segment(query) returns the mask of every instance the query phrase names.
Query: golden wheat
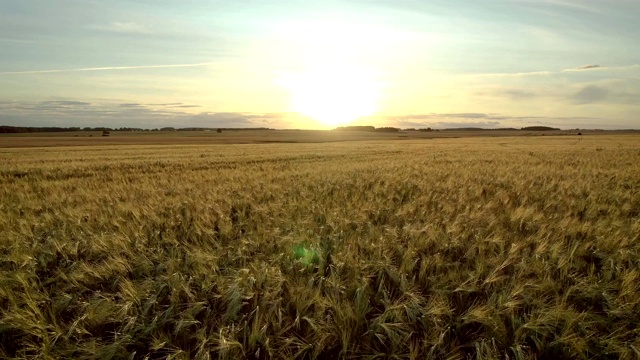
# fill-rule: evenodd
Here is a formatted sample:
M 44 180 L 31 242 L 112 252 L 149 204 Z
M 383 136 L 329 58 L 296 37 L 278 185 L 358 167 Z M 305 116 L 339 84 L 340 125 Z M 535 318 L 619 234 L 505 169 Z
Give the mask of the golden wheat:
M 362 358 L 516 358 L 638 358 L 640 352 L 640 142 L 636 136 L 612 136 L 476 139 L 440 139 L 398 142 L 184 146 L 133 146 L 0 150 L 0 312 L 0 357 L 7 358 Z

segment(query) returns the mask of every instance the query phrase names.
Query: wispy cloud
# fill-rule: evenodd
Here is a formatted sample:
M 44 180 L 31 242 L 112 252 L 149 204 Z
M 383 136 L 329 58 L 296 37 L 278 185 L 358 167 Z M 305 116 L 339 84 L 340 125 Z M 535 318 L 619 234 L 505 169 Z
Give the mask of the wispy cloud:
M 590 65 L 586 65 L 575 68 L 567 69 L 563 69 L 562 72 L 578 72 L 582 71 L 599 70 L 607 70 L 607 69 L 611 70 L 611 68 L 608 68 L 604 66 L 598 65 L 594 65 L 588 64 Z
M 602 67 L 599 65 L 584 65 L 586 66 L 582 66 L 578 68 L 576 69 L 578 70 L 586 70 L 591 69 L 598 68 Z
M 107 25 L 97 25 L 91 27 L 94 29 L 111 32 L 129 34 L 150 34 L 153 32 L 145 26 L 137 23 L 131 22 L 114 22 Z
M 603 13 L 603 9 L 594 6 L 590 6 L 586 1 L 582 0 L 578 1 L 562 0 L 520 0 L 517 2 L 523 3 L 527 3 L 534 4 L 537 6 L 543 5 L 547 5 L 565 9 L 585 12 L 595 14 L 599 14 Z
M 594 85 L 586 86 L 576 93 L 571 96 L 571 100 L 575 103 L 580 104 L 585 104 L 599 102 L 605 100 L 608 95 L 609 91 L 606 89 L 599 86 Z
M 540 125 L 564 128 L 586 127 L 609 128 L 613 129 L 620 128 L 625 128 L 625 126 L 611 124 L 610 120 L 598 117 L 586 117 L 540 116 L 533 115 L 529 116 L 511 116 L 507 114 L 485 113 L 463 113 L 459 114 L 435 113 L 429 114 L 413 114 L 383 117 L 377 120 L 385 121 L 387 125 L 396 126 L 403 128 L 424 128 L 428 127 L 435 128 L 484 128 L 488 129 L 495 128 L 513 127 L 518 128 L 525 126 Z M 377 119 L 371 118 L 363 120 L 371 120 Z
M 516 77 L 539 76 L 547 76 L 555 73 L 552 71 L 536 71 L 532 72 L 526 72 L 504 73 L 494 73 L 476 74 L 472 74 L 468 76 L 475 77 Z
M 0 38 L 0 42 L 22 44 L 31 43 L 35 42 L 32 40 L 28 40 L 16 38 L 8 38 L 4 37 L 6 38 Z
M 423 127 L 446 128 L 444 129 L 453 128 L 495 128 L 499 126 L 501 122 L 495 121 L 487 121 L 465 122 L 447 121 L 427 122 L 407 121 L 402 122 L 398 122 L 394 125 L 404 128 L 409 127 Z
M 426 119 L 440 119 L 447 118 L 470 119 L 475 119 L 488 118 L 489 115 L 482 113 L 432 113 L 428 114 L 410 114 L 391 117 L 394 119 L 400 120 L 419 119 L 423 120 Z
M 640 64 L 636 64 L 621 66 L 609 67 L 590 64 L 574 68 L 563 69 L 559 71 L 544 70 L 540 71 L 505 73 L 494 73 L 472 74 L 466 76 L 471 77 L 516 77 L 539 76 L 548 76 L 555 75 L 566 72 L 598 71 L 629 71 L 640 70 Z
M 562 70 L 562 72 L 575 72 L 588 71 L 592 71 L 596 70 L 601 71 L 607 70 L 608 71 L 623 71 L 636 70 L 640 70 L 640 64 L 634 64 L 632 65 L 612 67 L 608 67 L 599 65 L 585 65 L 580 67 L 567 69 Z
M 210 112 L 202 111 L 188 112 L 189 108 L 201 107 L 200 105 L 180 103 L 149 104 L 132 102 L 123 103 L 105 102 L 88 102 L 76 100 L 34 101 L 0 101 L 0 125 L 29 126 L 76 126 L 141 127 L 151 128 L 167 126 L 180 127 L 285 127 L 296 114 L 286 113 L 217 112 Z
M 176 68 L 187 67 L 203 67 L 214 64 L 213 62 L 206 62 L 204 63 L 180 64 L 154 65 L 128 66 L 93 67 L 89 68 L 61 69 L 40 70 L 18 71 L 0 72 L 0 75 L 14 75 L 37 74 L 59 73 L 78 72 L 103 71 L 133 70 L 146 69 Z
M 640 98 L 640 79 L 628 79 L 622 80 L 618 79 L 616 80 L 605 80 L 584 84 L 578 88 L 574 88 L 573 91 L 565 96 L 566 101 L 577 105 L 594 104 L 626 105 L 639 108 L 638 98 Z
M 410 114 L 394 116 L 386 116 L 382 120 L 395 126 L 406 127 L 424 127 L 447 128 L 462 128 L 467 127 L 494 128 L 500 125 L 500 122 L 504 117 L 492 114 L 480 113 L 430 113 L 428 114 Z
M 92 104 L 88 102 L 78 101 L 44 101 L 40 103 L 43 104 L 53 105 L 68 106 L 88 106 Z
M 528 90 L 522 89 L 501 89 L 490 93 L 490 95 L 500 97 L 505 97 L 512 100 L 529 100 L 540 96 L 540 94 L 536 92 Z M 478 93 L 478 95 L 485 95 L 488 93 Z

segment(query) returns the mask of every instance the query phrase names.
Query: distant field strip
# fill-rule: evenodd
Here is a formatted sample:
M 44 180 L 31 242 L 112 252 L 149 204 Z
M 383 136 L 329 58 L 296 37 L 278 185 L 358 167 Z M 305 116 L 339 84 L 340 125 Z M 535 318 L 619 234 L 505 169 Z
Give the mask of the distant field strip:
M 484 359 L 610 358 L 635 359 L 640 355 L 640 135 L 599 136 L 555 136 L 339 142 L 296 144 L 140 145 L 0 149 L 0 358 L 154 358 L 195 359 L 282 358 L 327 359 L 331 358 Z

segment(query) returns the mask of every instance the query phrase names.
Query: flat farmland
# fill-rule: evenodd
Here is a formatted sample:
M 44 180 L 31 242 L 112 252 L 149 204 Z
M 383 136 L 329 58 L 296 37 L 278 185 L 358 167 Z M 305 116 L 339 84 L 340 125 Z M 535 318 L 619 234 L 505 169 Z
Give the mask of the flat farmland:
M 0 148 L 47 147 L 76 146 L 146 145 L 192 145 L 237 144 L 292 143 L 314 143 L 356 141 L 402 140 L 425 140 L 441 138 L 499 137 L 577 136 L 578 132 L 587 135 L 638 135 L 638 131 L 618 131 L 570 130 L 545 131 L 505 130 L 467 130 L 417 131 L 380 132 L 313 130 L 224 130 L 221 134 L 214 131 L 111 131 L 109 136 L 103 137 L 100 131 L 51 132 L 12 134 L 0 134 Z
M 181 143 L 173 136 L 115 134 L 111 136 L 0 136 L 0 358 L 163 358 L 186 359 L 288 358 L 527 359 L 564 358 L 636 359 L 640 354 L 640 135 L 568 136 L 564 133 L 541 136 L 470 137 L 397 133 L 368 135 L 355 134 L 275 132 L 271 135 L 227 132 L 185 137 L 190 140 Z

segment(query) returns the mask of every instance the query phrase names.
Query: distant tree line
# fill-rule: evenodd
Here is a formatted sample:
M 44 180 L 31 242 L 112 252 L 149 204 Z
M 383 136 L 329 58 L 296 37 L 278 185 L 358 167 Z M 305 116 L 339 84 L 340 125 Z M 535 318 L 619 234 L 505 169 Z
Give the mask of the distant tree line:
M 399 128 L 391 127 L 381 127 L 377 128 L 373 126 L 340 126 L 342 127 L 338 127 L 334 130 L 339 131 L 354 131 L 377 132 L 397 132 L 401 130 Z
M 560 130 L 562 129 L 543 126 L 531 126 L 527 127 L 522 127 L 521 130 L 536 131 L 545 131 Z
M 110 128 L 112 127 L 86 127 L 82 128 L 78 127 L 26 127 L 6 126 L 0 126 L 0 133 L 30 133 L 53 132 L 64 132 L 87 131 L 108 131 L 106 132 L 115 131 L 216 131 L 220 132 L 223 130 L 274 130 L 272 129 L 263 127 L 253 128 L 203 128 L 197 127 L 181 128 L 167 127 L 151 129 L 146 129 L 130 127 Z
M 374 132 L 376 128 L 373 126 L 341 126 L 334 129 L 337 131 L 367 131 Z
M 215 128 L 193 127 L 180 128 L 166 127 L 151 129 L 145 129 L 133 127 L 122 127 L 118 128 L 106 127 L 28 127 L 4 126 L 0 126 L 0 133 L 28 133 L 51 132 L 97 131 L 215 131 L 220 132 L 230 130 L 238 131 L 241 130 L 275 130 L 273 129 L 264 127 L 248 128 Z M 354 131 L 377 132 L 398 132 L 402 129 L 393 127 L 381 127 L 377 128 L 373 126 L 342 126 L 335 129 L 337 131 Z M 441 131 L 468 131 L 491 130 L 495 131 L 500 130 L 518 130 L 514 128 L 499 128 L 493 129 L 471 128 L 456 128 L 452 129 L 444 129 Z M 556 131 L 562 129 L 543 126 L 530 126 L 528 127 L 522 127 L 521 130 L 534 131 Z M 408 128 L 403 131 L 418 131 L 429 132 L 440 130 L 429 128 L 422 128 L 418 129 L 412 128 Z
M 123 127 L 119 128 L 101 127 L 86 127 L 82 128 L 78 127 L 26 127 L 4 126 L 0 126 L 0 133 L 28 133 L 51 132 L 63 132 L 86 131 L 144 131 L 140 128 L 133 128 Z
M 22 127 L 4 126 L 0 126 L 0 133 L 24 133 L 47 132 L 62 132 L 75 131 L 79 131 L 82 129 L 78 127 L 63 128 L 55 127 Z

